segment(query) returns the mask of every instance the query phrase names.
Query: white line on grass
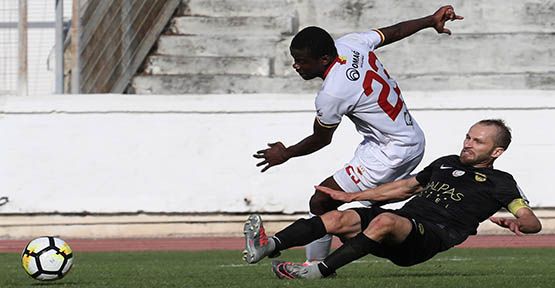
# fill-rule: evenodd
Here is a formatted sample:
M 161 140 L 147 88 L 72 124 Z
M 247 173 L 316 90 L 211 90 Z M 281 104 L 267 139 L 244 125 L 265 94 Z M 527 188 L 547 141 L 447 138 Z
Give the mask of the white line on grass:
M 447 262 L 451 261 L 455 262 L 464 261 L 470 261 L 473 259 L 471 258 L 458 257 L 454 256 L 456 257 L 443 258 L 439 258 L 430 260 L 430 261 L 441 262 Z M 380 263 L 389 262 L 389 260 L 385 259 L 375 259 L 371 260 L 356 260 L 351 263 L 353 263 L 357 264 L 374 263 Z M 218 267 L 225 268 L 237 268 L 251 266 L 255 266 L 259 264 L 220 264 L 222 265 L 218 265 Z
M 234 268 L 250 266 L 256 266 L 252 264 L 222 264 L 220 265 L 219 266 L 219 267 L 226 268 Z

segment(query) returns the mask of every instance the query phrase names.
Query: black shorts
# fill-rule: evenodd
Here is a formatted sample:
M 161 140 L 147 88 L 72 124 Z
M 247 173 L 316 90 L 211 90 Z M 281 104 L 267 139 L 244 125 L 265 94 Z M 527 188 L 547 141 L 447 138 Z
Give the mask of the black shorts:
M 397 265 L 402 266 L 410 266 L 424 262 L 430 259 L 438 253 L 451 248 L 447 241 L 448 237 L 447 233 L 437 225 L 430 222 L 412 218 L 405 215 L 400 211 L 373 206 L 369 208 L 358 208 L 352 209 L 358 213 L 361 219 L 361 227 L 363 232 L 366 229 L 371 221 L 380 214 L 387 212 L 401 216 L 410 220 L 412 224 L 412 230 L 403 243 L 393 245 L 383 244 L 383 252 L 374 256 L 382 257 L 390 260 Z

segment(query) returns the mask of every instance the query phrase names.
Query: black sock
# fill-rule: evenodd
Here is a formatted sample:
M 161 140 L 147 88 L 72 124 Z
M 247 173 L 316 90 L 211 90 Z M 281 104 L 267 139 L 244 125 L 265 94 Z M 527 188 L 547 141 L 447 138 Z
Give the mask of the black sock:
M 317 216 L 307 219 L 299 219 L 284 229 L 275 234 L 274 238 L 276 238 L 276 250 L 278 251 L 297 246 L 302 246 L 310 243 L 315 240 L 320 238 L 327 234 L 324 224 L 319 216 Z
M 318 264 L 320 271 L 324 277 L 328 276 L 334 273 L 337 269 L 370 253 L 378 256 L 383 255 L 383 246 L 379 243 L 369 238 L 362 233 L 360 233 L 353 238 L 346 241 L 342 246 L 337 249 L 327 257 L 322 262 Z

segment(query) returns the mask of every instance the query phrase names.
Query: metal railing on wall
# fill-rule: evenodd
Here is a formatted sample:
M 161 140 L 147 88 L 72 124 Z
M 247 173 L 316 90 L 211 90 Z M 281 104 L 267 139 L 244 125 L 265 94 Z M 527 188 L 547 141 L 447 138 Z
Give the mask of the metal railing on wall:
M 19 31 L 24 29 L 20 29 L 20 20 L 21 14 L 27 15 L 25 13 L 20 13 L 21 2 L 26 2 L 24 1 L 2 1 L 0 4 L 0 47 L 2 51 L 0 55 L 0 94 L 17 94 L 21 83 L 19 79 L 19 75 L 18 71 L 22 70 L 26 73 L 22 73 L 24 76 L 27 72 L 20 68 L 24 68 L 19 62 L 20 57 L 26 59 L 26 55 L 22 56 L 19 42 L 21 33 Z
M 0 90 L 0 95 L 36 95 L 58 93 L 119 93 L 124 92 L 131 78 L 140 66 L 179 4 L 181 0 L 122 0 L 114 1 L 92 0 L 21 0 L 13 1 L 0 1 Z
M 28 93 L 28 45 L 27 47 L 28 39 L 28 17 L 27 19 L 28 13 L 27 0 L 19 0 L 19 5 L 18 9 L 19 13 L 18 26 L 18 61 L 17 94 L 21 96 L 26 96 Z
M 8 94 L 13 95 L 31 95 L 60 93 L 64 90 L 54 90 L 54 83 L 55 73 L 53 64 L 56 58 L 54 54 L 55 34 L 55 23 L 57 17 L 62 27 L 60 36 L 63 40 L 64 27 L 70 22 L 63 18 L 63 2 L 71 9 L 71 0 L 30 0 L 2 0 L 0 4 L 0 48 L 1 52 L 0 57 L 0 95 Z M 70 11 L 65 11 L 65 15 L 71 15 Z
M 71 62 L 64 64 L 69 73 L 64 77 L 69 83 L 65 86 L 65 90 L 72 93 L 121 93 L 125 91 L 130 80 L 140 66 L 180 3 L 180 0 L 129 0 L 113 1 L 91 0 L 73 0 L 72 17 L 70 33 L 71 43 L 64 52 L 70 55 Z

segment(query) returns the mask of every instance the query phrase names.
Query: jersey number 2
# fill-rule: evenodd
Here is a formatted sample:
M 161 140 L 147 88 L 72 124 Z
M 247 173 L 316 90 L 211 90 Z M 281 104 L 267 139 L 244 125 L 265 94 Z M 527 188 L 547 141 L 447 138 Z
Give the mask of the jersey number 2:
M 395 106 L 391 105 L 387 99 L 390 93 L 391 87 L 387 81 L 377 73 L 378 69 L 377 63 L 377 58 L 373 52 L 369 52 L 368 62 L 372 69 L 367 71 L 363 83 L 363 88 L 366 96 L 370 96 L 373 92 L 372 84 L 374 80 L 382 85 L 381 91 L 379 93 L 378 100 L 378 104 L 387 115 L 394 121 L 399 114 L 402 108 L 404 103 L 400 97 L 401 92 L 397 85 L 393 89 L 397 97 L 396 101 Z M 384 72 L 388 78 L 390 78 L 386 70 L 384 68 Z

